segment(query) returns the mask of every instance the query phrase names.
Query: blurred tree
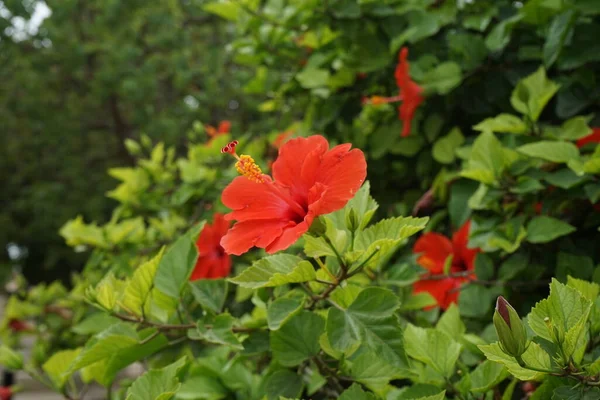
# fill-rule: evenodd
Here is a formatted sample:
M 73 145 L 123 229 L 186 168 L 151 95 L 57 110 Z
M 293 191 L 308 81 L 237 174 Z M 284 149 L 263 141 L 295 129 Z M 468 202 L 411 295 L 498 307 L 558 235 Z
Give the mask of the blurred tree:
M 3 189 L 0 194 L 0 229 L 1 263 L 8 264 L 7 243 L 15 243 L 26 248 L 28 256 L 23 260 L 24 272 L 33 282 L 60 276 L 64 279 L 82 261 L 65 246 L 57 231 L 64 222 L 79 213 L 87 220 L 105 220 L 115 204 L 102 195 L 115 183 L 105 173 L 108 167 L 132 163 L 123 140 L 145 133 L 151 138 L 180 146 L 195 120 L 216 124 L 219 120 L 235 118 L 234 129 L 253 118 L 248 96 L 238 98 L 242 81 L 247 80 L 252 72 L 234 68 L 229 62 L 225 48 L 229 35 L 226 23 L 202 11 L 202 2 L 186 0 L 139 1 L 73 0 L 45 3 L 32 0 L 7 0 L 0 3 L 0 112 L 2 143 L 0 150 L 0 173 Z M 48 7 L 51 13 L 37 28 L 36 21 Z

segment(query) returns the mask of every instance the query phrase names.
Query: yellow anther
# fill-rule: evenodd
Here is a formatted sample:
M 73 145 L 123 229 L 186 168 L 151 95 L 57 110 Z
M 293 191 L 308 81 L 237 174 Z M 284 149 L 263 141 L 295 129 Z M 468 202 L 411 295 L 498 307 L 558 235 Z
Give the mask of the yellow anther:
M 264 179 L 260 167 L 257 165 L 252 157 L 248 155 L 240 155 L 235 165 L 238 172 L 239 173 L 254 182 L 263 183 Z

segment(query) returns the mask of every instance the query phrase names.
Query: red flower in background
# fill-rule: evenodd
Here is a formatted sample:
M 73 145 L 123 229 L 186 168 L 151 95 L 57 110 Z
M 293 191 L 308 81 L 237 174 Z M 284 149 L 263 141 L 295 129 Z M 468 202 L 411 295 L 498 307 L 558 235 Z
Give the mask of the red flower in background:
M 263 248 L 269 253 L 274 253 L 289 247 L 308 230 L 315 217 L 341 209 L 354 196 L 366 177 L 366 162 L 363 152 L 358 149 L 350 150 L 352 144 L 342 144 L 329 149 L 329 144 L 324 137 L 317 135 L 306 138 L 297 138 L 289 140 L 279 150 L 279 155 L 273 166 L 273 179 L 263 173 L 249 155 L 236 156 L 235 151 L 236 140 L 221 150 L 235 156 L 239 160 L 236 164 L 237 170 L 243 175 L 234 179 L 224 190 L 222 196 L 223 203 L 233 211 L 224 218 L 238 221 L 221 240 L 221 244 L 227 253 L 239 255 L 247 251 L 254 246 Z
M 402 137 L 409 136 L 413 117 L 417 109 L 424 100 L 422 93 L 423 89 L 415 82 L 410 78 L 409 70 L 410 66 L 407 60 L 408 54 L 408 48 L 404 47 L 399 54 L 399 60 L 395 72 L 395 80 L 400 92 L 399 96 L 387 97 L 379 96 L 363 97 L 362 103 L 367 104 L 378 105 L 400 101 L 403 103 L 398 107 L 399 115 L 399 119 L 403 121 L 403 126 Z
M 409 135 L 412 121 L 415 111 L 424 99 L 421 94 L 423 89 L 415 83 L 410 77 L 409 70 L 409 64 L 407 60 L 408 52 L 408 48 L 405 47 L 401 49 L 399 56 L 399 62 L 396 67 L 395 74 L 396 83 L 400 90 L 400 95 L 402 99 L 402 104 L 398 107 L 399 113 L 399 117 L 403 122 L 402 138 Z
M 590 143 L 600 143 L 600 128 L 593 128 L 593 132 L 591 134 L 584 137 L 578 140 L 577 140 L 576 144 L 578 148 L 580 148 Z
M 449 276 L 444 277 L 444 267 L 448 258 L 452 255 L 452 260 L 449 273 L 456 273 L 474 270 L 474 261 L 479 249 L 471 249 L 467 248 L 470 225 L 469 220 L 453 235 L 451 240 L 441 234 L 430 232 L 423 235 L 417 240 L 412 251 L 420 254 L 416 262 L 430 272 L 424 275 L 414 285 L 414 293 L 427 292 L 434 297 L 438 305 L 444 310 L 452 304 L 457 302 L 459 294 L 459 289 L 462 283 L 474 279 L 474 274 L 467 274 L 463 276 L 453 277 Z M 427 278 L 436 277 L 433 279 Z
M 14 332 L 29 332 L 34 330 L 34 326 L 30 322 L 12 318 L 8 323 L 8 327 Z
M 12 394 L 12 389 L 9 387 L 1 386 L 0 389 L 0 400 L 11 400 L 13 393 Z
M 231 125 L 230 121 L 225 120 L 220 122 L 217 128 L 214 127 L 210 125 L 205 125 L 205 128 L 206 132 L 211 139 L 211 140 L 221 135 L 222 135 L 226 134 L 230 132 Z
M 230 257 L 225 252 L 220 243 L 222 237 L 226 234 L 230 224 L 225 220 L 224 215 L 215 212 L 213 220 L 213 225 L 205 224 L 197 240 L 196 244 L 199 254 L 195 267 L 189 280 L 194 281 L 200 279 L 214 279 L 226 277 L 230 271 L 232 262 Z

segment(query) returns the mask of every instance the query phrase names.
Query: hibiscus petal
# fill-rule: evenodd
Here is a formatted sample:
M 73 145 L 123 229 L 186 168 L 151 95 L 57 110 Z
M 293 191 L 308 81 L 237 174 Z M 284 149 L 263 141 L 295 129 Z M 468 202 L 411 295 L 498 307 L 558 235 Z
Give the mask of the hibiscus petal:
M 254 246 L 262 248 L 265 248 L 280 236 L 282 235 L 283 229 L 293 223 L 286 219 L 269 219 L 267 220 L 253 220 L 238 222 L 233 226 L 221 240 L 220 244 L 227 254 L 241 255 Z
M 240 176 L 234 179 L 225 189 L 222 194 L 222 203 L 233 210 L 224 217 L 229 220 L 245 221 L 255 219 L 271 219 L 275 218 L 290 219 L 294 216 L 291 212 L 290 206 L 283 198 L 283 189 L 276 191 L 269 187 L 273 183 L 259 183 L 251 181 L 245 177 Z
M 439 274 L 443 273 L 445 262 L 448 256 L 453 255 L 453 246 L 449 239 L 441 234 L 429 232 L 422 235 L 416 242 L 413 248 L 413 253 L 422 253 L 417 260 L 417 263 L 434 274 Z
M 212 257 L 204 256 L 199 256 L 194 269 L 190 277 L 190 281 L 193 281 L 207 278 L 212 270 L 216 268 L 215 265 L 217 262 L 216 258 Z
M 457 303 L 460 291 L 458 289 L 461 284 L 462 279 L 452 278 L 444 278 L 446 279 L 432 280 L 423 280 L 415 282 L 413 288 L 414 293 L 426 292 L 432 295 L 440 307 L 445 310 L 453 303 Z M 425 309 L 430 309 L 434 307 L 428 307 Z
M 298 180 L 302 175 L 302 170 L 309 154 L 313 153 L 309 160 L 313 161 L 318 158 L 327 151 L 329 146 L 327 141 L 323 136 L 317 135 L 306 138 L 298 138 L 292 139 L 287 142 L 280 148 L 278 158 L 273 164 L 273 177 L 279 185 L 291 188 L 298 185 Z
M 452 262 L 456 264 L 460 263 L 465 266 L 466 269 L 470 271 L 474 269 L 474 262 L 476 255 L 481 251 L 477 248 L 473 249 L 468 248 L 468 244 L 470 225 L 470 221 L 467 221 L 459 230 L 455 232 L 452 238 L 453 248 L 454 246 L 455 260 Z
M 322 195 L 319 214 L 326 214 L 341 209 L 356 194 L 366 177 L 366 162 L 364 154 L 361 150 L 356 149 L 349 151 L 350 145 L 340 145 L 335 147 L 324 155 L 316 177 L 316 183 L 323 185 L 326 189 Z
M 306 220 L 292 227 L 286 228 L 283 232 L 281 236 L 276 239 L 269 245 L 265 249 L 267 253 L 272 254 L 282 250 L 286 249 L 295 243 L 303 234 L 307 232 L 312 222 L 313 218 L 312 216 L 307 216 Z

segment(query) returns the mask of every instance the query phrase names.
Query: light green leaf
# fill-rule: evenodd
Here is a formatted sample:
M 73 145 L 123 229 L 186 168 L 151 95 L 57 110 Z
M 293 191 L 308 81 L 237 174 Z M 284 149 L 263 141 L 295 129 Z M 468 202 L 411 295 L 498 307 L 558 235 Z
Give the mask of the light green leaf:
M 485 39 L 485 43 L 488 49 L 492 51 L 498 51 L 503 49 L 510 41 L 512 31 L 514 28 L 522 18 L 522 16 L 518 14 L 514 16 L 506 19 L 495 25 L 491 31 Z
M 304 303 L 304 298 L 298 297 L 285 297 L 277 299 L 270 304 L 267 310 L 267 320 L 269 329 L 273 331 L 278 329 L 292 317 L 301 311 Z
M 489 360 L 499 363 L 505 366 L 510 373 L 518 379 L 525 381 L 528 380 L 539 380 L 547 374 L 545 373 L 523 368 L 518 363 L 515 358 L 504 353 L 497 342 L 487 345 L 480 345 L 478 346 Z M 550 357 L 536 342 L 531 342 L 522 357 L 526 365 L 542 369 L 551 369 L 551 362 Z
M 196 225 L 174 242 L 164 254 L 158 266 L 154 282 L 155 286 L 163 293 L 173 298 L 178 299 L 184 286 L 187 284 L 189 277 L 194 267 L 198 254 L 195 244 L 195 240 L 204 226 L 204 222 Z
M 507 160 L 505 160 L 505 153 L 502 145 L 498 139 L 490 132 L 482 132 L 473 143 L 466 169 L 461 172 L 461 175 L 468 178 L 477 180 L 483 183 L 492 184 L 496 182 L 507 165 Z
M 81 353 L 81 347 L 73 350 L 66 350 L 55 352 L 42 366 L 43 371 L 47 374 L 58 389 L 62 389 L 64 386 L 71 373 L 69 368 L 73 361 Z
M 406 329 L 404 335 L 406 351 L 409 356 L 422 362 L 431 367 L 444 377 L 448 378 L 453 374 L 461 349 L 461 345 L 444 333 L 435 329 L 428 329 L 422 328 L 409 324 Z
M 343 352 L 355 348 L 361 344 L 382 357 L 386 362 L 399 367 L 405 367 L 407 363 L 400 326 L 397 318 L 394 313 L 399 306 L 399 300 L 391 291 L 382 288 L 372 287 L 363 290 L 345 311 L 330 307 L 327 320 L 327 336 L 333 348 Z
M 455 150 L 463 144 L 465 139 L 461 132 L 459 128 L 455 127 L 445 136 L 441 138 L 436 141 L 433 147 L 432 154 L 434 159 L 439 162 L 445 164 L 449 164 L 453 162 L 456 158 L 455 154 Z
M 316 276 L 315 271 L 311 263 L 293 255 L 285 254 L 278 254 L 257 260 L 252 266 L 244 270 L 241 274 L 236 277 L 229 279 L 229 281 L 246 288 L 257 288 L 278 286 L 290 283 L 306 282 L 315 279 Z
M 348 202 L 344 208 L 328 215 L 325 217 L 332 220 L 336 228 L 341 229 L 347 229 L 346 222 L 346 218 L 352 209 L 354 210 L 358 218 L 359 222 L 358 230 L 363 230 L 370 221 L 378 207 L 377 203 L 370 195 L 370 185 L 369 181 L 366 181 L 357 192 L 353 198 Z
M 189 283 L 192 294 L 197 302 L 206 310 L 209 310 L 215 313 L 219 313 L 222 309 L 228 293 L 228 282 L 222 279 L 201 279 Z
M 509 374 L 502 364 L 486 360 L 481 364 L 470 374 L 471 380 L 471 387 L 470 391 L 473 393 L 484 393 L 493 388 L 509 376 Z
M 486 119 L 473 127 L 474 130 L 485 132 L 500 133 L 505 133 L 522 134 L 527 133 L 528 129 L 527 125 L 519 118 L 511 114 L 500 114 L 495 117 Z
M 556 239 L 557 238 L 571 233 L 577 230 L 576 228 L 567 223 L 555 218 L 544 216 L 540 216 L 532 218 L 527 227 L 527 240 L 532 243 L 546 243 Z
M 592 128 L 588 124 L 591 118 L 582 116 L 578 116 L 568 120 L 564 123 L 562 125 L 559 132 L 558 137 L 565 140 L 577 140 L 589 135 L 593 132 Z
M 299 82 L 302 87 L 306 89 L 310 89 L 322 87 L 327 85 L 327 83 L 330 78 L 330 74 L 328 70 L 311 67 L 307 67 L 295 76 Z
M 232 330 L 235 320 L 230 314 L 225 313 L 216 316 L 202 319 L 197 322 L 196 330 L 192 330 L 188 331 L 188 337 L 194 340 L 203 340 L 211 343 L 229 346 L 234 349 L 239 350 L 243 350 L 243 347 L 235 335 Z
M 181 386 L 177 377 L 178 371 L 184 367 L 186 363 L 186 357 L 183 357 L 173 363 L 161 369 L 156 369 L 148 371 L 134 381 L 127 391 L 127 395 L 126 400 L 169 400 L 175 395 Z
M 138 316 L 142 316 L 144 312 L 144 307 L 152 289 L 155 275 L 160 261 L 164 252 L 164 246 L 157 255 L 143 264 L 134 271 L 133 275 L 126 285 L 124 291 L 123 296 L 120 301 L 120 305 L 131 313 Z
M 330 256 L 335 257 L 336 255 L 332 248 L 328 245 L 324 238 L 320 237 L 316 237 L 309 234 L 303 235 L 304 243 L 304 252 L 308 257 L 317 258 L 317 257 Z
M 376 400 L 376 398 L 373 394 L 363 391 L 359 384 L 353 383 L 350 387 L 344 391 L 338 399 L 339 400 Z
M 232 1 L 226 1 L 219 1 L 206 4 L 202 7 L 204 11 L 217 15 L 225 19 L 232 21 L 237 21 L 240 10 L 239 5 Z
M 271 331 L 271 349 L 276 360 L 281 364 L 287 366 L 294 366 L 298 365 L 307 359 L 318 354 L 320 350 L 319 339 L 325 328 L 325 321 L 320 315 L 306 311 L 304 311 L 294 316 L 276 331 Z
M 600 294 L 600 286 L 598 283 L 585 281 L 580 279 L 573 278 L 572 276 L 568 276 L 567 281 L 567 286 L 575 289 L 580 292 L 583 297 L 592 302 L 596 301 L 596 300 Z
M 95 289 L 91 291 L 93 294 L 92 296 L 98 304 L 108 311 L 112 311 L 116 305 L 118 300 L 122 295 L 124 288 L 124 282 L 117 280 L 112 272 L 109 272 L 98 284 Z
M 555 279 L 552 279 L 549 297 L 537 303 L 527 318 L 530 327 L 537 335 L 549 341 L 553 341 L 552 334 L 553 336 L 552 327 L 558 328 L 559 333 L 564 335 L 570 328 L 574 327 L 582 320 L 587 318 L 592 304 L 575 289 L 562 284 Z M 548 318 L 547 323 L 544 318 Z
M 381 355 L 371 352 L 365 352 L 352 361 L 349 375 L 357 382 L 364 385 L 378 394 L 382 394 L 391 379 L 406 377 L 406 372 L 387 363 Z
M 0 345 L 0 365 L 7 369 L 14 370 L 20 370 L 23 366 L 23 355 L 20 353 L 18 353 L 5 345 Z
M 446 334 L 450 337 L 459 340 L 466 332 L 466 328 L 460 317 L 459 309 L 456 304 L 451 304 L 443 314 L 436 324 L 436 329 Z
M 441 95 L 445 95 L 461 84 L 462 76 L 460 66 L 454 62 L 448 61 L 440 64 L 433 69 L 425 73 L 422 80 L 423 84 L 422 85 L 426 92 L 435 92 Z
M 73 327 L 71 330 L 79 335 L 92 335 L 106 329 L 110 326 L 120 322 L 119 319 L 108 314 L 103 312 L 99 312 L 91 315 L 87 317 L 82 321 Z
M 517 151 L 525 155 L 542 159 L 548 161 L 558 163 L 566 163 L 570 161 L 579 159 L 579 150 L 573 143 L 567 142 L 543 141 L 531 143 L 518 147 Z
M 537 71 L 523 79 L 518 83 L 511 96 L 511 103 L 514 109 L 529 117 L 533 122 L 537 121 L 542 111 L 546 105 L 558 90 L 559 86 L 547 78 L 544 68 L 540 67 Z

